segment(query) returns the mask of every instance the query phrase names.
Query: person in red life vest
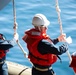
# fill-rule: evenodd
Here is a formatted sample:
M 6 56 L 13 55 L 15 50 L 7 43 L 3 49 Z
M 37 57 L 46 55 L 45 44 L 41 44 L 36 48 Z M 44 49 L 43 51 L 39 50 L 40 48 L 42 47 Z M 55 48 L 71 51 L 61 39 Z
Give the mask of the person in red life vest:
M 27 30 L 22 38 L 25 42 L 26 42 L 29 53 L 28 56 L 29 60 L 31 61 L 33 65 L 32 70 L 32 75 L 55 75 L 55 74 L 52 68 L 52 64 L 53 64 L 57 61 L 57 57 L 60 57 L 57 55 L 60 55 L 66 52 L 67 50 L 67 46 L 65 45 L 61 45 L 59 48 L 59 49 L 54 46 L 54 44 L 56 44 L 61 41 L 65 42 L 65 35 L 63 34 L 58 37 L 58 38 L 53 40 L 51 39 L 50 38 L 46 33 L 47 29 L 47 27 L 50 23 L 47 19 L 43 14 L 36 14 L 33 18 L 32 23 L 34 27 L 34 28 Z
M 6 54 L 9 50 L 11 48 L 15 45 L 18 38 L 18 34 L 17 36 L 15 33 L 14 38 L 13 40 L 6 40 L 5 36 L 1 33 L 0 34 L 0 75 L 8 75 L 8 68 L 6 62 L 5 63 L 6 58 Z
M 70 67 L 72 67 L 76 75 L 76 52 L 75 52 L 70 56 L 72 57 L 72 61 L 70 63 Z

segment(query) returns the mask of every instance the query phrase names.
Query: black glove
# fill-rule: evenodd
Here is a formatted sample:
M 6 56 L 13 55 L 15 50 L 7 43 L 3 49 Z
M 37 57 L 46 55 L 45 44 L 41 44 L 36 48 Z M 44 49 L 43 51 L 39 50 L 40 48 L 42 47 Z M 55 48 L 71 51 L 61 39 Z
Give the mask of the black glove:
M 65 53 L 68 49 L 68 46 L 65 44 L 64 44 L 60 46 L 59 49 L 61 54 Z

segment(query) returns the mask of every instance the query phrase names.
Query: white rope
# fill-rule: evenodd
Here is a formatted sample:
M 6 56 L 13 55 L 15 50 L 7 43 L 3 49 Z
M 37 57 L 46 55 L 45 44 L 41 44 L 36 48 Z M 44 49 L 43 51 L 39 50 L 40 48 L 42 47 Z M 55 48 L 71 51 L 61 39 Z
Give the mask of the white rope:
M 16 11 L 15 4 L 14 0 L 13 1 L 13 11 L 14 21 L 14 25 L 13 30 L 14 28 L 14 34 L 18 34 L 17 31 L 18 25 L 16 21 Z M 25 58 L 26 57 L 26 53 L 20 43 L 18 39 L 17 41 L 16 41 L 18 45 L 24 54 Z
M 61 11 L 59 7 L 58 0 L 56 0 L 56 9 L 58 16 L 58 21 L 60 26 L 60 30 L 61 34 L 63 33 L 62 24 L 62 22 L 60 17 L 60 13 Z M 72 61 L 71 54 L 70 56 L 69 50 L 66 52 L 69 58 L 70 62 Z
M 62 35 L 63 32 L 62 27 L 62 23 L 61 19 L 60 14 L 61 11 L 59 7 L 58 0 L 56 0 L 56 9 L 58 16 L 58 20 L 60 27 L 60 31 Z

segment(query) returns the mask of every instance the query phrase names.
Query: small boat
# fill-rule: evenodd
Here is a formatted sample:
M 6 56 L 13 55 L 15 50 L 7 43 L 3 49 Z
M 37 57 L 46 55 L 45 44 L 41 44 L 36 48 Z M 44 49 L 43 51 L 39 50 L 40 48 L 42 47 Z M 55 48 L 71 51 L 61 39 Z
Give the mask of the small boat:
M 19 64 L 14 62 L 8 61 L 6 61 L 6 62 L 8 66 L 8 74 L 11 75 L 31 75 L 31 68 L 24 65 Z

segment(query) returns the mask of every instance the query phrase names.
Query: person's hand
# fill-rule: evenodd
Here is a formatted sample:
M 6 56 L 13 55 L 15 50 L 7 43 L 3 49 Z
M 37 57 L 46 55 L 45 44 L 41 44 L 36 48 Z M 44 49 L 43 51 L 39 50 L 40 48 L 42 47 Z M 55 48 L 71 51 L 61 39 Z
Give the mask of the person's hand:
M 58 41 L 61 42 L 66 42 L 66 34 L 62 34 L 58 37 Z
M 19 37 L 18 33 L 14 33 L 14 38 L 17 42 Z
M 65 44 L 64 44 L 60 46 L 59 49 L 61 54 L 65 53 L 68 49 L 68 46 Z

